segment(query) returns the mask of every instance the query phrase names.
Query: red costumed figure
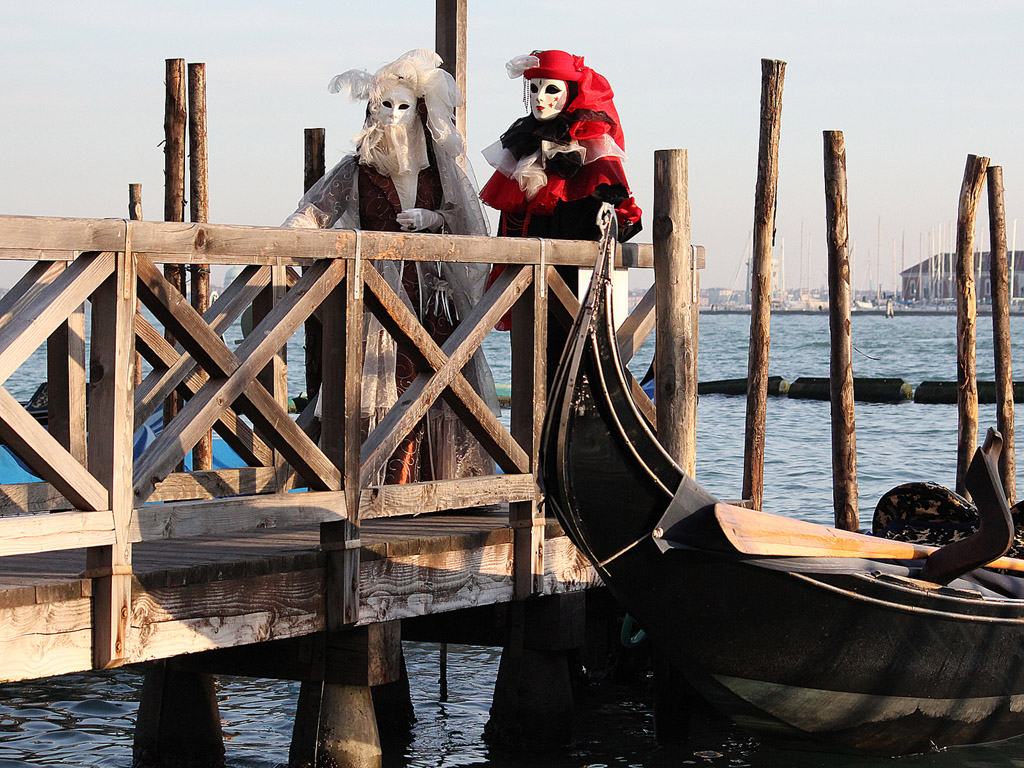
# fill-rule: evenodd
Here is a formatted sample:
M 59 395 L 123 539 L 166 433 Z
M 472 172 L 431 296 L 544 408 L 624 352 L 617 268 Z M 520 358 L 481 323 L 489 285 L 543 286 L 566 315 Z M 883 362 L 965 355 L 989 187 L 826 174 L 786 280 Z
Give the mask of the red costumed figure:
M 630 193 L 622 162 L 626 158 L 623 133 L 613 101 L 613 91 L 605 78 L 584 64 L 584 59 L 556 49 L 518 57 L 505 65 L 511 77 L 523 76 L 528 84 L 530 114 L 514 122 L 496 143 L 484 150 L 485 159 L 497 170 L 481 191 L 482 202 L 502 212 L 499 234 L 505 236 L 552 237 L 562 239 L 599 239 L 595 217 L 602 201 L 616 205 L 621 241 L 627 240 L 639 231 L 641 213 Z
M 548 50 L 517 57 L 505 65 L 510 78 L 524 76 L 530 113 L 513 123 L 496 143 L 484 150 L 485 158 L 496 170 L 481 192 L 482 201 L 500 211 L 499 236 L 597 240 L 601 236 L 595 219 L 602 202 L 616 206 L 620 241 L 626 241 L 641 230 L 641 212 L 631 195 L 623 167 L 625 156 L 624 138 L 609 82 L 584 63 L 584 58 L 558 50 Z M 510 327 L 506 317 L 497 328 L 507 331 Z M 503 267 L 496 267 L 492 280 Z

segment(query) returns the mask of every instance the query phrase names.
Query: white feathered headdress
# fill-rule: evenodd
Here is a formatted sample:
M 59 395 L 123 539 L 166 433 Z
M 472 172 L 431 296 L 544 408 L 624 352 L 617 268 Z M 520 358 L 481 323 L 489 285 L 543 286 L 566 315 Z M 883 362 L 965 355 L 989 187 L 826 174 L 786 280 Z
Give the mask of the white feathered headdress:
M 424 100 L 427 111 L 427 124 L 434 142 L 444 144 L 458 140 L 461 147 L 462 139 L 454 127 L 454 110 L 464 102 L 453 77 L 440 67 L 442 60 L 435 52 L 425 49 L 413 49 L 394 61 L 383 66 L 374 74 L 362 69 L 349 70 L 332 78 L 328 87 L 330 93 L 344 93 L 357 102 L 365 100 L 378 107 L 386 92 L 398 85 L 403 85 L 409 88 L 416 97 Z

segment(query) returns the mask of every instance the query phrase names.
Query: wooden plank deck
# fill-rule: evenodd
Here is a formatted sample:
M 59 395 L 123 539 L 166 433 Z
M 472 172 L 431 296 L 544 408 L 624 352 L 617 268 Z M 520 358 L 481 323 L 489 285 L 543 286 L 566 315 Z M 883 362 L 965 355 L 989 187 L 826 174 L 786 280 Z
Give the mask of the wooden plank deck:
M 133 547 L 132 604 L 125 664 L 278 639 L 302 637 L 324 630 L 328 553 L 321 550 L 319 525 L 248 533 L 140 543 Z M 359 626 L 513 600 L 513 534 L 505 507 L 364 521 L 361 525 Z M 85 577 L 86 549 L 0 558 L 0 680 L 17 680 L 92 669 L 92 580 Z M 586 589 L 599 583 L 592 567 L 569 542 L 556 521 L 548 519 L 545 526 L 543 595 Z

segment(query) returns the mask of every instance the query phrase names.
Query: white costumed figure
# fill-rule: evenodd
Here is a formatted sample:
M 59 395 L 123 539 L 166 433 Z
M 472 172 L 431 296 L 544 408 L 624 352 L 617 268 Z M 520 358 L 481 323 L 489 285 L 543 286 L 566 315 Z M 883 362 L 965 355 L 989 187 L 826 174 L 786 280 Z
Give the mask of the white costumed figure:
M 452 75 L 439 68 L 442 60 L 435 52 L 421 49 L 411 51 L 372 74 L 364 70 L 350 70 L 332 79 L 328 89 L 368 103 L 363 130 L 353 139 L 357 147 L 312 187 L 283 225 L 291 227 L 357 229 L 380 231 L 416 231 L 480 235 L 489 234 L 462 136 L 455 127 L 454 110 L 463 100 Z M 442 344 L 483 294 L 489 269 L 486 264 L 381 260 L 372 263 L 421 321 L 436 343 Z M 401 444 L 382 472 L 380 482 L 407 482 L 491 474 L 494 463 L 446 403 L 438 402 L 413 432 Z M 413 361 L 400 351 L 378 321 L 367 312 L 362 399 L 364 434 L 370 431 L 418 374 Z M 491 372 L 480 350 L 462 372 L 497 414 L 498 404 Z

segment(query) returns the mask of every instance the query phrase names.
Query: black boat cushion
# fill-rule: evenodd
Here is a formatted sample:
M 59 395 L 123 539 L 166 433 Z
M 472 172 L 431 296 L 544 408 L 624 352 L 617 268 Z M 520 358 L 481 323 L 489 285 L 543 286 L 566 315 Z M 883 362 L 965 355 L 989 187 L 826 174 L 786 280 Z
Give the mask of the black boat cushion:
M 979 519 L 977 507 L 966 498 L 936 483 L 930 482 L 914 482 L 897 486 L 881 497 L 875 508 L 872 525 L 872 535 L 890 539 L 940 547 L 965 538 L 978 531 Z M 1016 505 L 1010 509 L 1015 531 L 1013 543 L 1006 556 L 1021 557 L 1024 553 L 1024 510 Z

